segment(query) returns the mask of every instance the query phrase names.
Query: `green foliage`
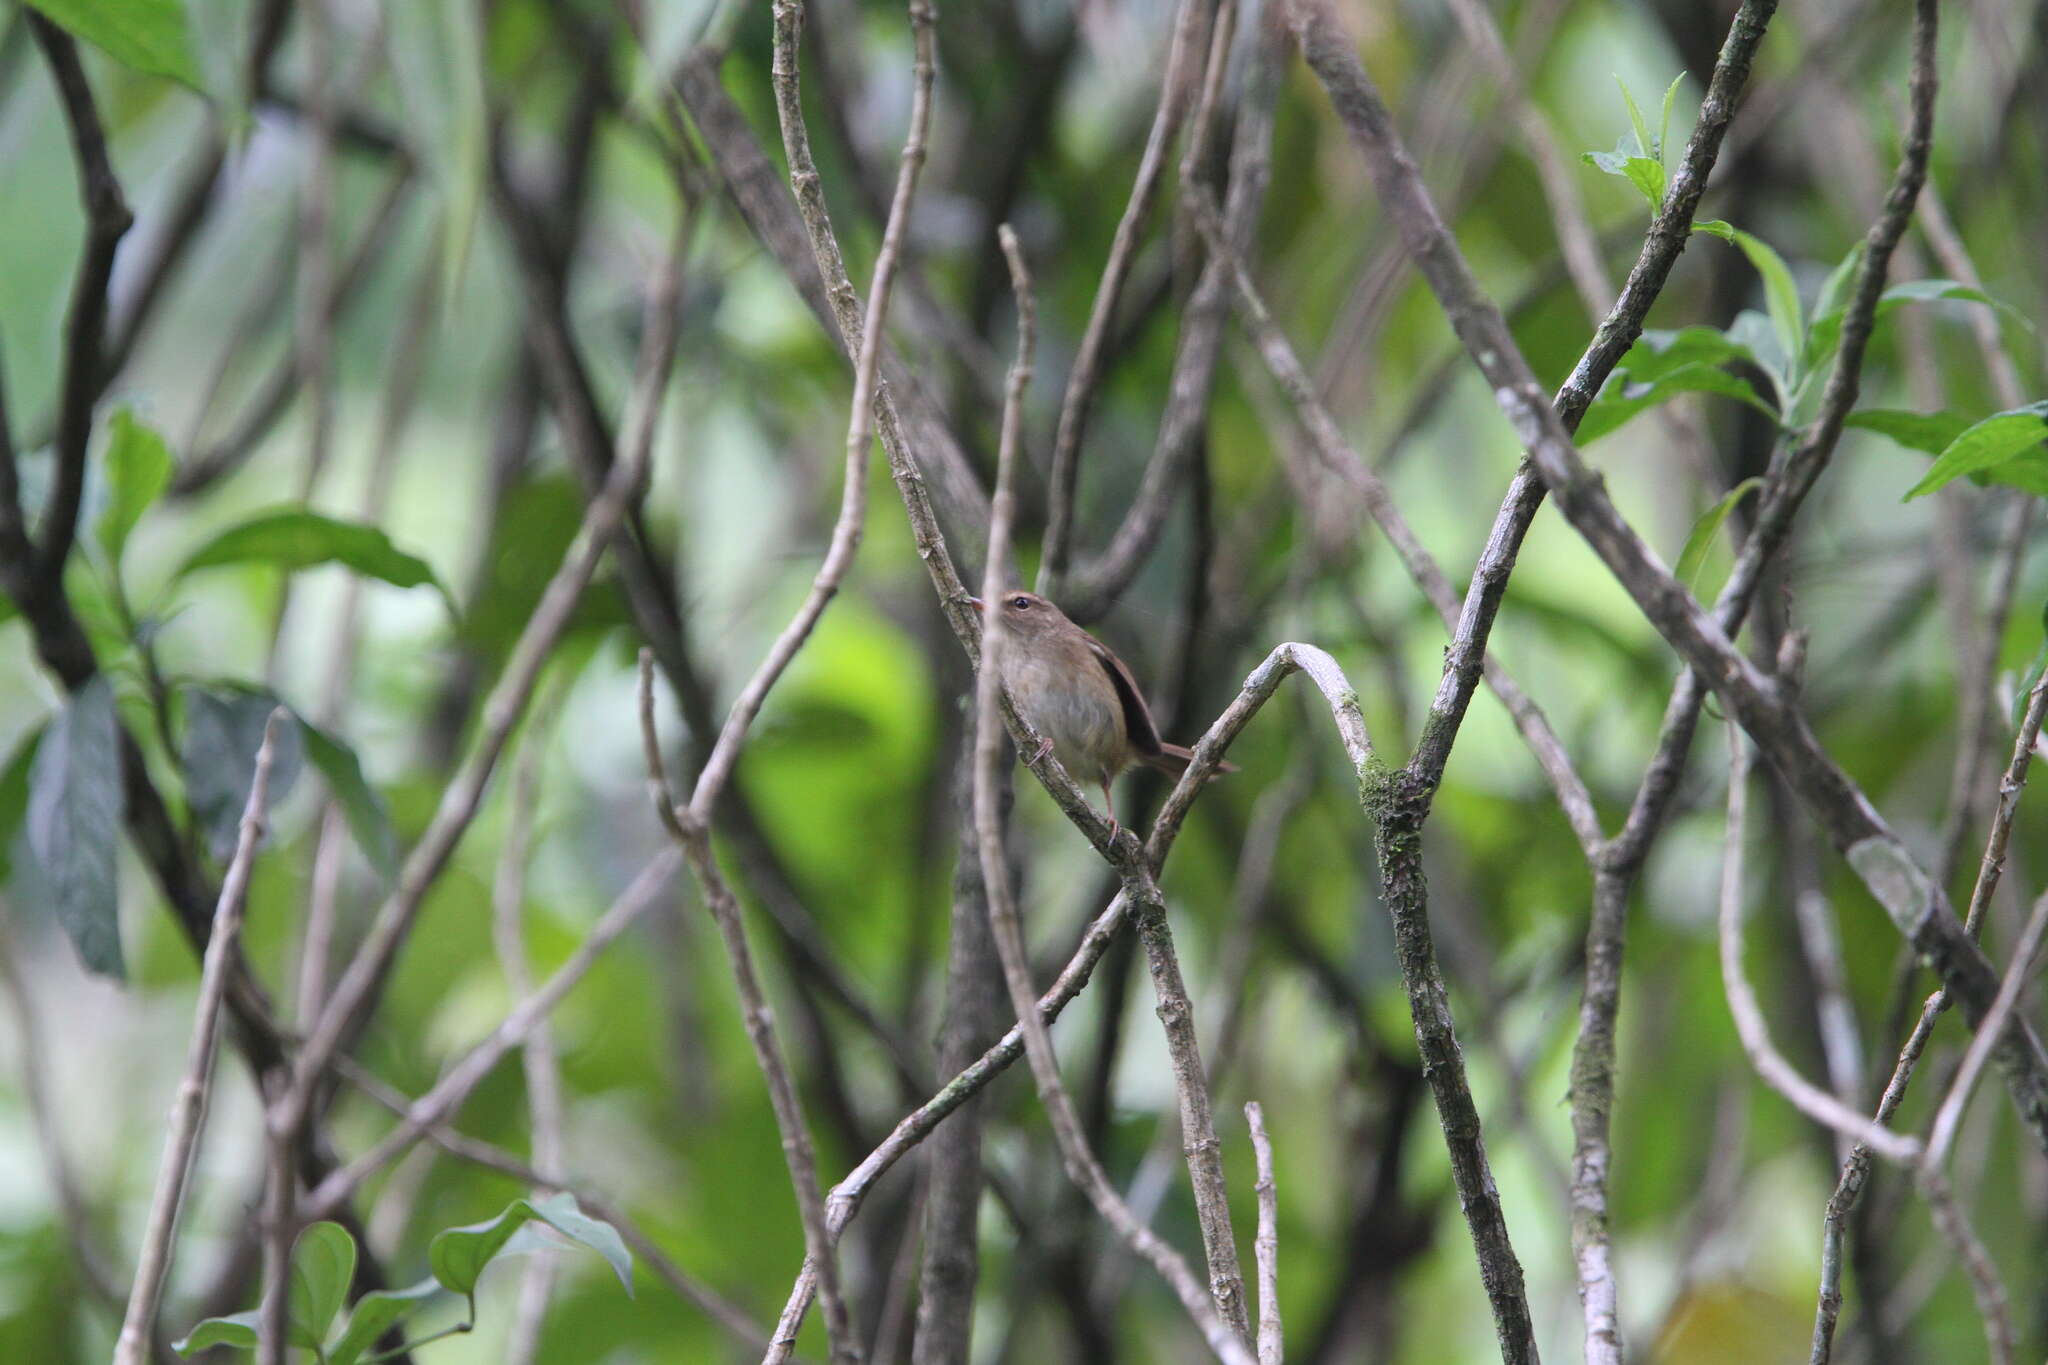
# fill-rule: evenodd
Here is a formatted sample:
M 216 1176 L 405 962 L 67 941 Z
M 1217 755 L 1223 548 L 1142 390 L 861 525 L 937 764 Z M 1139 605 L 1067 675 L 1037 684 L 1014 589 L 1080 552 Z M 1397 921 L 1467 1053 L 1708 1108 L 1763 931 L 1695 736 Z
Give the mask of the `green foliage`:
M 182 0 L 26 0 L 31 5 L 55 23 L 137 71 L 168 77 L 203 93 L 203 84 L 193 56 Z
M 583 1214 L 570 1194 L 559 1193 L 537 1200 L 518 1199 L 489 1222 L 442 1231 L 429 1246 L 433 1277 L 401 1290 L 366 1293 L 355 1302 L 340 1333 L 329 1338 L 356 1272 L 357 1246 L 346 1230 L 334 1222 L 313 1223 L 301 1231 L 292 1248 L 286 1336 L 291 1345 L 313 1351 L 321 1365 L 353 1365 L 384 1357 L 364 1355 L 384 1335 L 445 1290 L 467 1300 L 469 1314 L 458 1325 L 408 1344 L 414 1348 L 442 1336 L 471 1331 L 475 1321 L 475 1291 L 482 1272 L 499 1255 L 543 1251 L 563 1243 L 529 1235 L 537 1223 L 603 1255 L 631 1296 L 631 1255 L 611 1225 Z M 173 1349 L 188 1355 L 213 1345 L 254 1350 L 258 1343 L 260 1309 L 200 1321 Z
M 1583 154 L 1583 161 L 1607 173 L 1627 179 L 1643 197 L 1652 216 L 1661 209 L 1669 181 L 1668 142 L 1670 118 L 1678 87 L 1684 78 L 1682 74 L 1668 86 L 1662 102 L 1659 133 L 1653 138 L 1642 113 L 1627 86 L 1617 74 L 1615 79 L 1627 109 L 1632 133 L 1624 134 L 1612 153 L 1589 151 Z
M 307 756 L 323 776 L 359 848 L 387 884 L 397 876 L 397 841 L 387 804 L 380 793 L 365 779 L 357 753 L 338 737 L 299 717 L 296 722 Z
M 1726 519 L 1747 495 L 1761 489 L 1764 483 L 1761 477 L 1753 476 L 1739 482 L 1695 523 L 1681 551 L 1674 572 L 1681 583 L 1692 585 L 1712 545 L 1714 537 Z
M 35 748 L 26 805 L 26 847 L 32 857 L 38 885 L 45 890 L 54 913 L 88 968 L 119 979 L 124 972 L 118 921 L 117 855 L 124 801 L 118 735 L 112 691 L 104 678 L 94 678 L 68 701 Z
M 1695 222 L 1694 231 L 1705 232 L 1736 245 L 1748 259 L 1763 281 L 1769 317 L 1781 352 L 1786 357 L 1802 357 L 1805 325 L 1797 289 L 1789 267 L 1774 249 L 1754 235 L 1717 220 Z M 1780 407 L 1790 409 L 1790 394 L 1798 389 L 1803 373 L 1795 364 L 1786 374 L 1772 374 L 1780 386 Z
M 1674 332 L 1645 332 L 1622 358 L 1606 386 L 1585 413 L 1576 436 L 1585 445 L 1615 430 L 1642 412 L 1684 392 L 1712 393 L 1740 400 L 1775 418 L 1777 412 L 1747 380 L 1723 367 L 1732 362 L 1745 362 L 1763 369 L 1752 349 L 1728 335 L 1710 327 L 1694 326 Z
M 495 1218 L 485 1222 L 442 1231 L 429 1246 L 429 1262 L 435 1278 L 447 1289 L 473 1299 L 478 1277 L 495 1256 L 514 1244 L 516 1235 L 536 1221 L 604 1256 L 630 1296 L 632 1290 L 631 1257 L 618 1233 L 610 1225 L 582 1214 L 571 1195 L 559 1193 L 539 1200 L 516 1200 Z M 548 1243 L 530 1238 L 512 1248 L 516 1250 L 536 1249 Z
M 256 756 L 270 716 L 281 704 L 274 695 L 259 689 L 217 685 L 188 687 L 182 691 L 185 724 L 181 753 L 188 807 L 216 857 L 225 860 L 235 848 L 239 825 L 253 782 Z M 288 795 L 303 763 L 304 749 L 298 724 L 288 717 L 277 729 L 265 809 L 272 809 Z
M 328 517 L 302 507 L 286 507 L 259 514 L 223 531 L 191 553 L 172 576 L 178 580 L 205 568 L 245 564 L 266 564 L 288 572 L 335 562 L 362 576 L 405 588 L 429 584 L 447 599 L 448 594 L 425 561 L 399 550 L 381 529 Z
M 1907 500 L 1924 496 L 1967 474 L 1988 473 L 2026 456 L 2038 462 L 2045 458 L 2040 446 L 2048 436 L 2048 400 L 1995 414 L 1967 427 L 1944 447 L 1925 476 L 1905 494 Z
M 95 535 L 109 565 L 118 570 L 127 539 L 144 512 L 160 497 L 170 480 L 175 465 L 168 447 L 159 434 L 136 419 L 131 409 L 123 408 L 115 412 L 109 422 L 109 438 L 101 467 L 107 488 L 104 508 L 95 522 Z

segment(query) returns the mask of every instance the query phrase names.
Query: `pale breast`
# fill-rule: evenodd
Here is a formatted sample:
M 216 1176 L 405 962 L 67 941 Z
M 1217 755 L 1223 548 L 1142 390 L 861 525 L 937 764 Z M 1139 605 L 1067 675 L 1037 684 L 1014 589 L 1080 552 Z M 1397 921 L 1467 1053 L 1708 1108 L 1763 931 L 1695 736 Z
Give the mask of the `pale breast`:
M 1069 672 L 1065 677 L 1034 654 L 1012 652 L 1004 663 L 1005 680 L 1020 711 L 1044 735 L 1052 740 L 1054 756 L 1080 781 L 1108 782 L 1126 762 L 1124 722 L 1118 700 L 1105 675 L 1100 681 L 1085 673 L 1080 686 Z

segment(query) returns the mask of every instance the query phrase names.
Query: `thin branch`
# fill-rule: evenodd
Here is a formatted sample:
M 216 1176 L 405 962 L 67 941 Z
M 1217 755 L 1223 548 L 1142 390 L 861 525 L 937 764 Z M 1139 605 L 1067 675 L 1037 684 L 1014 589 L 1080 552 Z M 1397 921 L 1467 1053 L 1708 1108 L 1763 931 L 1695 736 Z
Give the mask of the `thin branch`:
M 1330 655 L 1313 646 L 1288 642 L 1277 647 L 1247 678 L 1240 695 L 1193 747 L 1191 763 L 1165 801 L 1144 848 L 1149 865 L 1162 868 L 1189 807 L 1231 741 L 1287 677 L 1305 671 L 1329 704 L 1339 737 L 1354 768 L 1369 758 L 1371 750 L 1357 696 Z M 972 1065 L 947 1081 L 926 1103 L 901 1119 L 892 1132 L 829 1192 L 827 1204 L 829 1227 L 835 1239 L 859 1208 L 876 1181 L 929 1135 L 942 1121 L 1024 1054 L 1022 1025 L 1015 1025 Z M 1132 894 L 1123 889 L 1091 923 L 1058 978 L 1038 999 L 1037 1011 L 1048 1027 L 1080 992 L 1126 920 Z M 794 1285 L 776 1330 L 777 1341 L 794 1339 L 816 1289 L 815 1268 L 807 1260 Z M 1106 827 L 1067 781 L 1077 821 L 1094 820 L 1091 839 L 1106 843 Z M 1035 769 L 1042 781 L 1051 782 L 1046 771 Z
M 1069 615 L 1082 623 L 1098 616 L 1130 585 L 1156 545 L 1204 439 L 1230 291 L 1226 265 L 1212 250 L 1181 315 L 1181 331 L 1153 450 L 1129 509 L 1100 557 L 1072 575 L 1062 595 Z M 1227 239 L 1241 251 L 1252 239 L 1269 184 L 1274 112 L 1287 34 L 1267 15 L 1250 41 L 1235 123 L 1223 214 Z M 1182 166 L 1183 209 L 1192 208 L 1189 195 L 1211 193 L 1196 174 L 1198 131 L 1192 131 Z M 1206 110 L 1227 63 L 1225 51 L 1211 54 L 1202 108 Z M 1216 37 L 1223 38 L 1226 24 L 1219 18 Z
M 720 794 L 734 770 L 751 721 L 837 591 L 861 542 L 866 508 L 866 470 L 875 428 L 875 393 L 889 298 L 928 137 L 934 69 L 931 8 L 918 0 L 909 9 L 914 45 L 912 111 L 888 218 L 870 285 L 871 303 L 862 328 L 849 416 L 841 508 L 824 560 L 802 607 L 780 635 L 734 702 L 687 805 L 662 818 L 676 831 L 726 947 L 748 1035 L 768 1088 L 803 1226 L 807 1255 L 816 1266 L 831 1355 L 835 1362 L 855 1360 L 859 1351 L 842 1294 L 808 1128 L 773 1027 L 746 938 L 740 910 L 711 853 L 709 822 Z M 778 2 L 776 67 L 783 70 L 785 45 L 792 49 L 799 8 Z M 665 802 L 666 779 L 651 772 Z M 657 744 L 649 733 L 643 742 L 651 753 Z
M 402 868 L 396 889 L 380 909 L 363 944 L 343 974 L 298 1058 L 288 1111 L 302 1116 L 321 1070 L 374 1006 L 382 985 L 430 890 L 477 812 L 497 762 L 532 693 L 556 641 L 564 631 L 614 529 L 625 516 L 641 490 L 676 339 L 682 255 L 688 242 L 680 227 L 650 292 L 639 363 L 621 432 L 620 451 L 602 491 L 589 503 L 577 534 L 519 638 L 485 707 L 479 742 L 445 790 L 434 817 Z
M 424 1136 L 443 1152 L 539 1190 L 570 1193 L 585 1212 L 614 1226 L 634 1253 L 679 1297 L 695 1306 L 745 1348 L 756 1352 L 767 1348 L 768 1336 L 745 1311 L 679 1268 L 638 1224 L 616 1205 L 585 1186 L 570 1182 L 563 1172 L 543 1170 L 502 1147 L 462 1133 L 438 1121 L 425 1130 Z M 392 1114 L 405 1117 L 416 1104 L 345 1056 L 337 1059 L 336 1070 L 350 1083 Z
M 2015 1015 L 2023 991 L 2033 974 L 2037 954 L 2048 931 L 2048 893 L 2036 901 L 1990 1009 L 1979 1024 L 1955 1078 L 1936 1115 L 1927 1144 L 1926 1164 L 1937 1168 L 1945 1162 L 1970 1095 L 2008 1020 Z
M 1340 112 L 1368 152 L 1368 164 L 1409 235 L 1411 251 L 1564 514 L 1593 547 L 1659 631 L 1703 676 L 1774 762 L 1903 933 L 1958 992 L 1974 1019 L 1981 1019 L 1996 990 L 1996 976 L 1954 916 L 1947 899 L 1865 797 L 1823 750 L 1782 686 L 1746 658 L 1621 517 L 1552 409 L 1496 309 L 1486 300 L 1395 139 L 1382 102 L 1332 20 L 1306 3 L 1305 48 L 1332 87 Z M 1764 552 L 1789 529 L 1790 513 L 1817 476 L 1857 385 L 1843 370 L 1860 362 L 1864 341 L 1845 322 L 1841 354 L 1824 396 L 1822 417 L 1789 460 L 1778 496 L 1766 501 L 1755 535 Z M 1924 165 L 1933 90 L 1933 0 L 1918 0 L 1913 94 L 1916 126 L 1884 217 L 1872 230 L 1879 238 L 1900 230 Z M 2030 1127 L 2048 1146 L 2048 1063 L 2031 1031 L 2018 1020 L 2001 1041 L 2014 1095 Z M 1858 302 L 1882 286 L 1859 277 Z
M 1288 399 L 1317 459 L 1349 487 L 1385 536 L 1411 578 L 1451 630 L 1457 629 L 1461 606 L 1454 586 L 1412 529 L 1381 478 L 1349 444 L 1283 330 L 1273 318 L 1240 255 L 1231 248 L 1219 228 L 1213 204 L 1199 191 L 1191 195 L 1193 216 L 1216 261 L 1227 266 L 1237 293 L 1239 317 L 1269 370 Z M 1484 659 L 1484 679 L 1510 713 L 1547 778 L 1576 836 L 1589 855 L 1605 842 L 1591 794 L 1541 710 L 1494 658 Z
M 975 776 L 975 825 L 990 918 L 1012 1004 L 1022 1027 L 1026 1054 L 1069 1176 L 1119 1238 L 1154 1266 L 1200 1329 L 1213 1354 L 1230 1365 L 1255 1365 L 1238 1326 L 1225 1319 L 1184 1259 L 1133 1216 L 1091 1152 L 1071 1098 L 1060 1078 L 1056 1054 L 1038 1012 L 1003 841 L 997 788 L 999 767 L 1005 759 L 1003 734 L 999 726 L 1001 661 L 1006 639 L 1002 612 L 987 612 L 976 691 Z M 1023 381 L 1030 372 L 1024 335 L 1007 393 L 981 600 L 999 603 L 1005 590 Z M 1016 283 L 1021 334 L 1028 332 L 1032 313 L 1028 278 L 1013 235 L 1005 230 L 1003 244 Z
M 108 305 L 108 286 L 118 245 L 133 221 L 108 157 L 104 131 L 73 38 L 40 13 L 28 15 L 29 26 L 50 67 L 71 136 L 86 220 L 85 242 L 67 314 L 65 346 L 55 438 L 55 480 L 43 524 L 35 571 L 47 583 L 59 579 L 72 547 L 84 489 L 86 460 L 94 406 L 99 394 Z
M 812 156 L 802 115 L 798 59 L 803 10 L 797 0 L 776 0 L 774 7 L 773 87 L 791 185 L 816 266 L 840 333 L 849 352 L 857 357 L 866 331 L 857 291 L 850 281 L 823 198 L 821 179 Z M 875 389 L 876 427 L 907 512 L 916 549 L 930 576 L 954 634 L 965 643 L 977 639 L 978 622 L 934 514 L 921 470 L 904 437 L 890 384 Z M 700 111 L 710 103 L 708 93 L 692 107 Z M 725 168 L 730 179 L 736 168 Z
M 909 8 L 914 40 L 912 111 L 895 189 L 869 288 L 869 304 L 858 347 L 848 426 L 841 508 L 823 561 L 803 606 L 776 640 L 735 701 L 692 793 L 689 807 L 699 821 L 707 820 L 737 761 L 749 727 L 767 695 L 806 640 L 849 569 L 860 544 L 864 528 L 868 458 L 875 431 L 874 399 L 890 297 L 918 178 L 926 157 L 934 67 L 931 30 L 936 15 L 923 0 L 914 0 Z M 789 0 L 778 0 L 778 28 Z
M 534 978 L 522 925 L 527 873 L 539 787 L 539 769 L 544 750 L 541 733 L 529 733 L 513 786 L 509 822 L 493 887 L 493 943 L 510 992 L 519 999 L 534 993 Z M 559 1173 L 564 1159 L 565 1106 L 559 1060 L 549 1026 L 544 1018 L 530 1031 L 521 1049 L 527 1093 L 533 1165 L 542 1172 Z M 555 1278 L 553 1258 L 536 1256 L 525 1266 L 505 1355 L 508 1365 L 530 1365 L 538 1359 L 539 1340 Z
M 129 1289 L 117 1281 L 93 1231 L 90 1211 L 73 1168 L 64 1151 L 44 1063 L 55 1054 L 47 1048 L 9 925 L 0 916 L 0 987 L 7 997 L 20 1069 L 20 1095 L 30 1117 L 50 1187 L 73 1255 L 89 1290 L 119 1314 L 125 1309 Z M 158 1358 L 167 1358 L 168 1352 L 158 1351 Z
M 1562 152 L 1543 113 L 1531 99 L 1515 67 L 1492 12 L 1482 0 L 1449 0 L 1449 8 L 1489 75 L 1501 88 L 1502 100 L 1515 121 L 1536 170 L 1568 273 L 1589 315 L 1597 320 L 1603 315 L 1613 291 L 1571 162 Z M 1645 155 L 1659 155 L 1662 149 L 1643 148 Z
M 240 822 L 236 847 L 226 873 L 205 954 L 185 1070 L 174 1101 L 136 1273 L 114 1355 L 116 1365 L 139 1365 L 146 1360 L 174 1250 L 176 1226 L 210 1099 L 222 1007 L 242 924 L 257 842 L 261 838 L 277 729 L 286 714 L 281 708 L 270 715 L 255 760 L 253 779 Z
M 1058 597 L 1071 552 L 1079 451 L 1100 378 L 1105 347 L 1116 305 L 1151 210 L 1152 202 L 1170 155 L 1170 146 L 1198 82 L 1196 67 L 1203 60 L 1213 0 L 1180 0 L 1175 16 L 1160 97 L 1130 193 L 1112 239 L 1112 243 L 1069 374 L 1056 430 L 1048 483 L 1048 516 L 1039 581 L 1040 592 Z
M 1808 1117 L 1850 1137 L 1877 1154 L 1902 1165 L 1917 1161 L 1924 1150 L 1921 1142 L 1868 1119 L 1828 1091 L 1807 1080 L 1778 1050 L 1770 1038 L 1764 1015 L 1744 971 L 1742 956 L 1745 843 L 1747 832 L 1747 793 L 1751 764 L 1749 749 L 1739 729 L 1731 725 L 1726 826 L 1718 923 L 1721 971 L 1726 999 L 1743 1048 L 1758 1075 Z
M 1935 1224 L 1954 1249 L 1970 1286 L 1983 1322 L 1991 1365 L 2014 1365 L 2016 1358 L 2016 1339 L 2006 1292 L 1986 1248 L 1972 1229 L 1960 1205 L 1949 1188 L 1945 1177 L 1931 1165 L 1922 1165 L 1919 1181 L 1923 1195 L 1928 1199 Z
M 2036 746 L 2048 708 L 2048 677 L 2042 678 L 2030 692 L 2009 763 L 1998 784 L 1997 794 L 1985 847 L 1967 908 L 1965 929 L 1972 938 L 1980 937 L 1985 916 L 2002 876 L 2011 832 Z
M 681 854 L 669 848 L 651 859 L 597 920 L 572 953 L 541 986 L 518 1001 L 490 1035 L 447 1065 L 437 1083 L 410 1105 L 399 1124 L 363 1154 L 322 1180 L 301 1202 L 308 1221 L 330 1216 L 365 1180 L 407 1150 L 434 1125 L 449 1117 L 512 1049 L 521 1045 L 587 974 L 604 950 L 662 898 L 680 867 Z
M 1284 1351 L 1278 1289 L 1277 1191 L 1272 1150 L 1260 1105 L 1254 1101 L 1246 1103 L 1245 1112 L 1255 1157 L 1257 1179 L 1255 1187 L 1258 1211 L 1255 1255 L 1258 1289 L 1258 1365 L 1282 1365 Z

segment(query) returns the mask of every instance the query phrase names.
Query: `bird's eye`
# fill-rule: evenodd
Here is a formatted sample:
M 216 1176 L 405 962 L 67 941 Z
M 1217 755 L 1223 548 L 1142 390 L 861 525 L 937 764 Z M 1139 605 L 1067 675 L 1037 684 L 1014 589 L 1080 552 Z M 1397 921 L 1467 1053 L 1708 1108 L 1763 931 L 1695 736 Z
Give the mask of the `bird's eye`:
M 1019 595 L 1012 598 L 1010 604 L 1014 608 L 1020 610 L 1029 609 L 1032 605 L 1032 599 L 1025 595 Z

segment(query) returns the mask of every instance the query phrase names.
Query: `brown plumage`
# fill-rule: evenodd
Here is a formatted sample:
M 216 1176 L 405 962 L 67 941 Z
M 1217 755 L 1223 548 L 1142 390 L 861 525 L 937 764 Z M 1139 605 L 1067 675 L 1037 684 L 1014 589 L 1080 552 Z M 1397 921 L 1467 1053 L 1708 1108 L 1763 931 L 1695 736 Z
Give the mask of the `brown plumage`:
M 1053 603 L 1032 593 L 1011 592 L 998 604 L 1007 639 L 1003 657 L 1003 679 L 1020 712 L 1044 738 L 1044 743 L 1072 775 L 1101 786 L 1113 832 L 1117 827 L 1109 786 L 1134 761 L 1176 777 L 1185 771 L 1192 756 L 1189 749 L 1162 740 L 1143 696 L 1126 665 L 1107 646 L 1073 622 Z M 1234 765 L 1223 763 L 1218 771 L 1234 771 Z M 974 599 L 985 614 L 988 605 Z

